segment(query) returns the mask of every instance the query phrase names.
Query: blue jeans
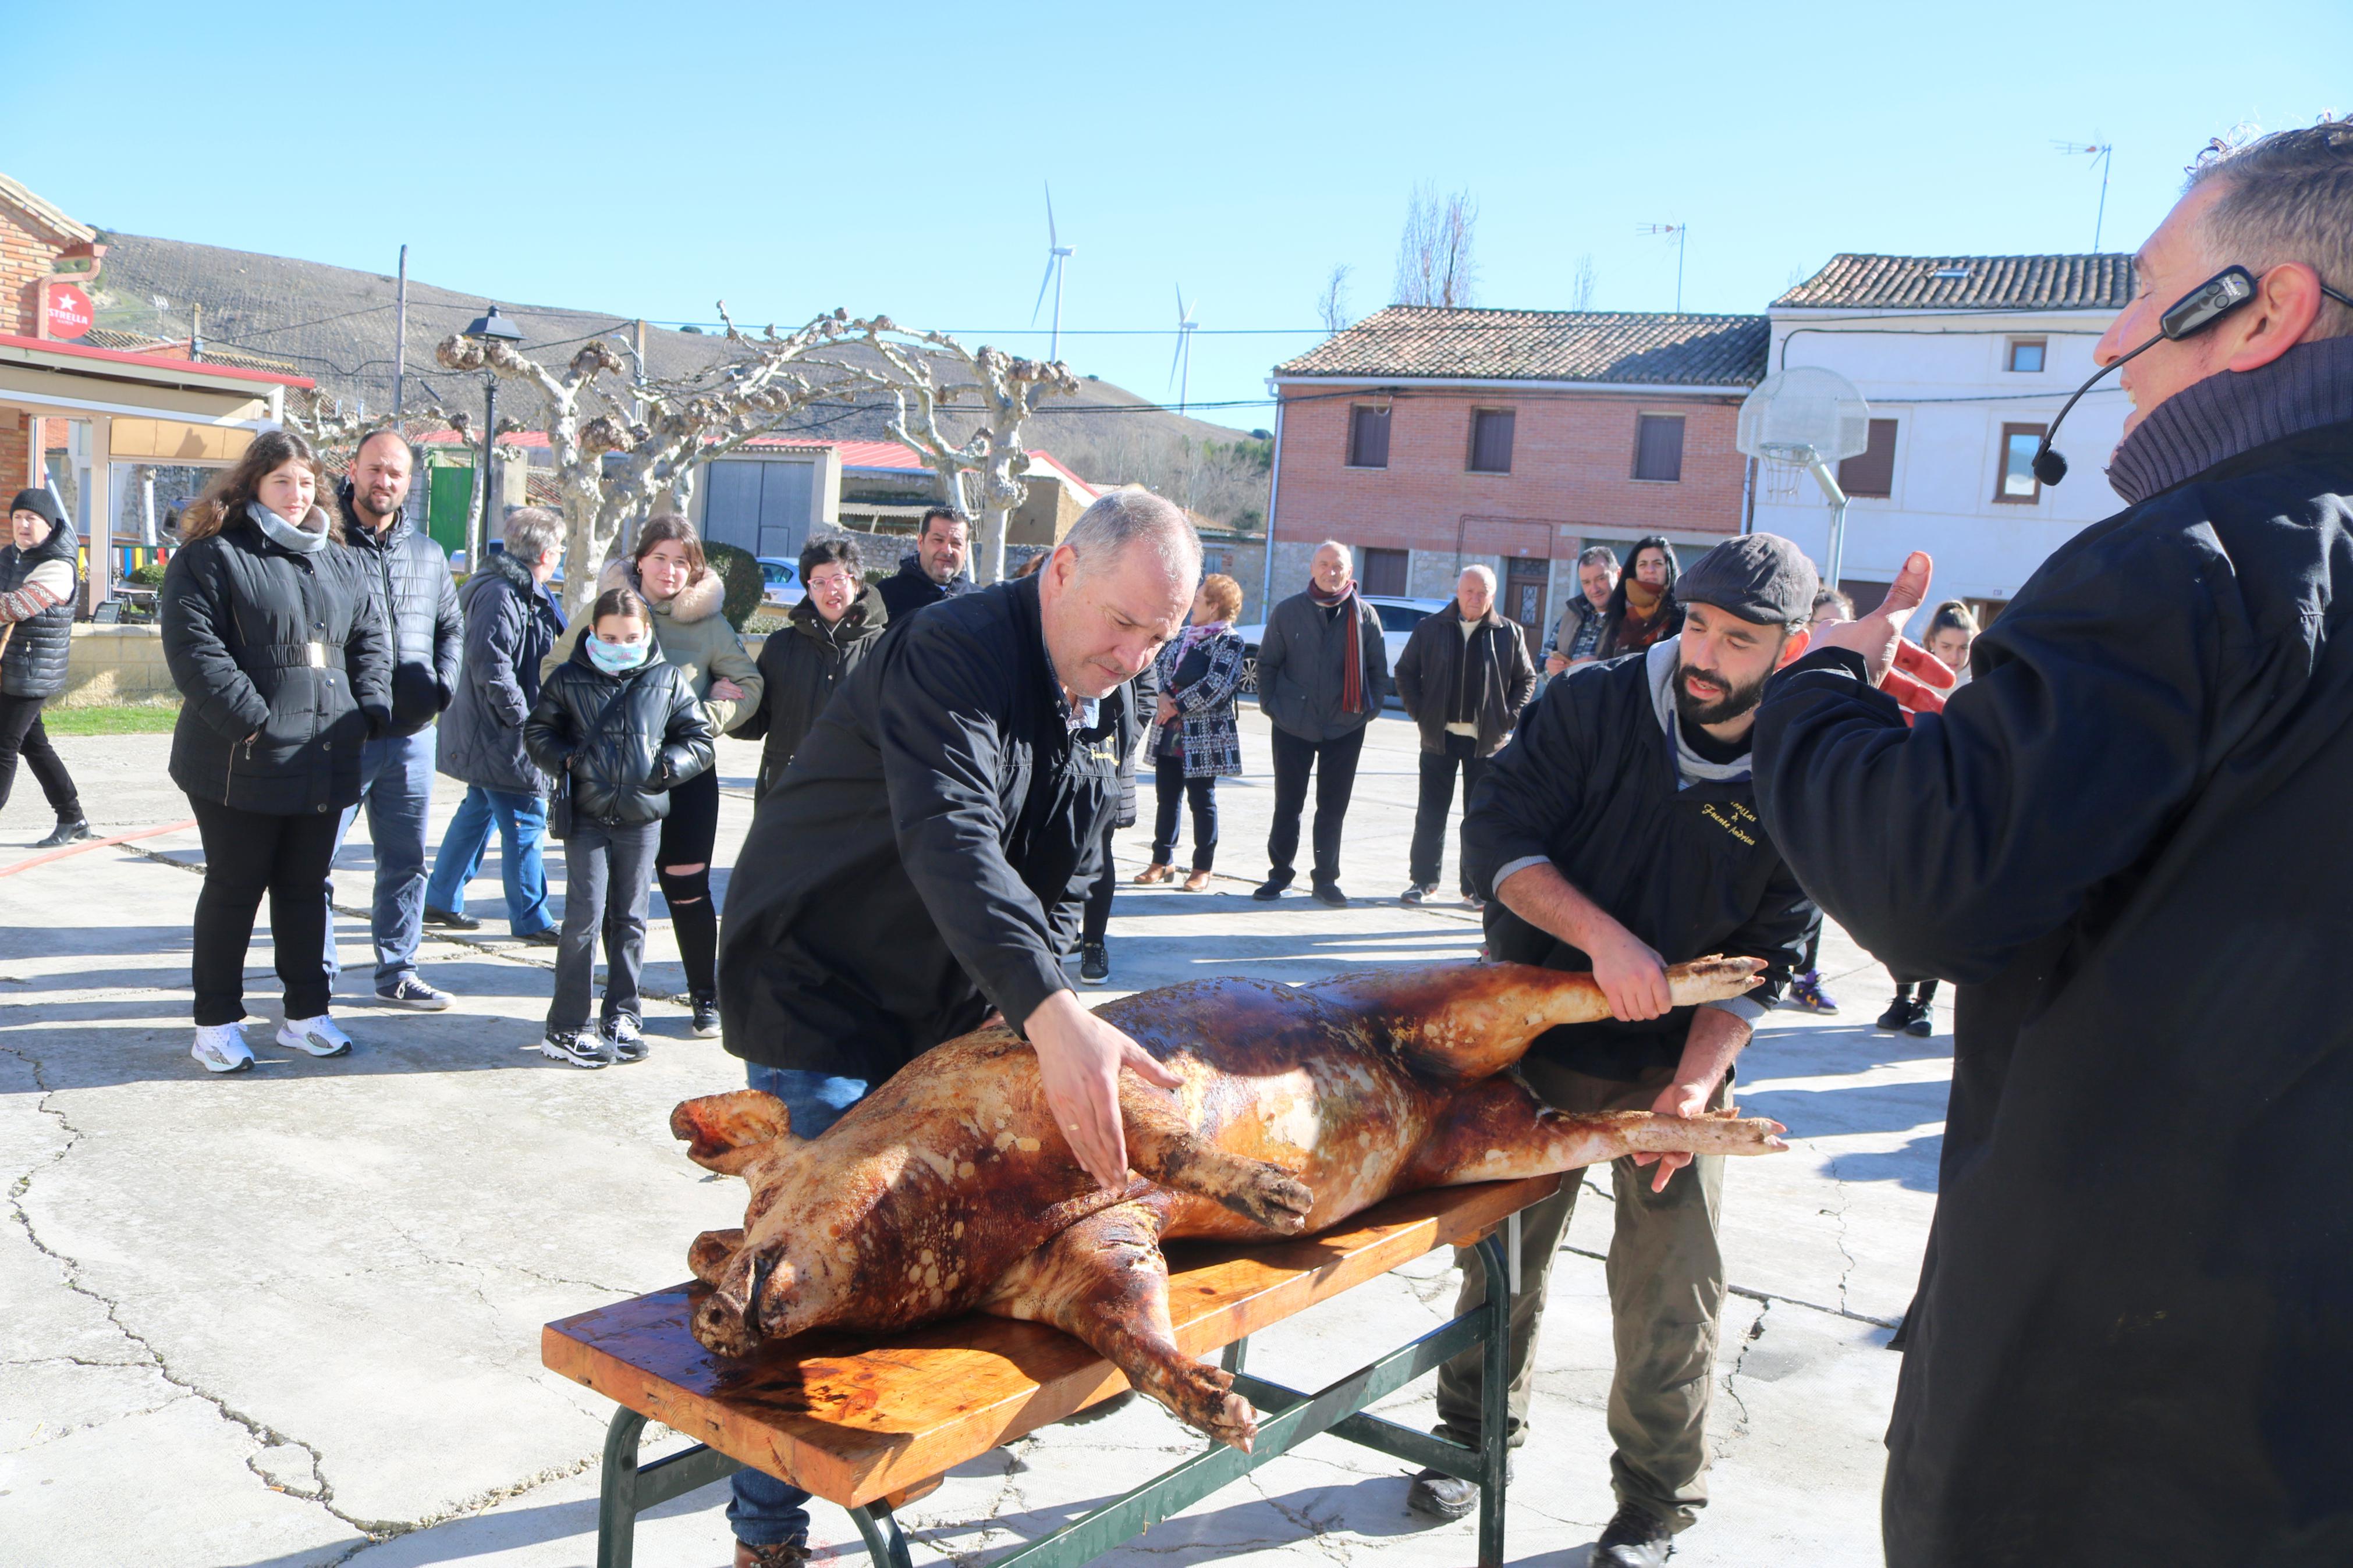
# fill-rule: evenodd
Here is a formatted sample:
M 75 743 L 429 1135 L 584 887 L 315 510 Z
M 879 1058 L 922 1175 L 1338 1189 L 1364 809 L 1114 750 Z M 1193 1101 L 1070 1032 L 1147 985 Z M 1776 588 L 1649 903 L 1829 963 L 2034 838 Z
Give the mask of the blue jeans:
M 519 937 L 555 926 L 548 910 L 542 847 L 546 825 L 544 798 L 537 795 L 491 790 L 469 784 L 466 796 L 446 829 L 425 897 L 427 908 L 463 913 L 466 888 L 478 870 L 494 822 L 501 839 L 502 880 L 512 932 Z
M 810 1521 L 805 1506 L 812 1494 L 748 1467 L 732 1476 L 733 1498 L 726 1513 L 734 1539 L 747 1545 L 771 1545 L 806 1539 Z M 792 1133 L 804 1139 L 818 1136 L 866 1095 L 866 1082 L 805 1070 L 776 1068 L 746 1063 L 749 1087 L 776 1095 L 788 1109 Z
M 420 941 L 426 892 L 425 835 L 435 769 L 435 735 L 430 726 L 419 734 L 367 741 L 363 751 L 361 799 L 343 812 L 336 832 L 335 850 L 338 854 L 363 805 L 368 814 L 375 873 L 371 931 L 375 954 L 375 986 L 383 993 L 416 972 L 415 955 Z M 332 869 L 327 885 L 328 910 L 323 967 L 331 982 L 341 971 L 333 931 Z

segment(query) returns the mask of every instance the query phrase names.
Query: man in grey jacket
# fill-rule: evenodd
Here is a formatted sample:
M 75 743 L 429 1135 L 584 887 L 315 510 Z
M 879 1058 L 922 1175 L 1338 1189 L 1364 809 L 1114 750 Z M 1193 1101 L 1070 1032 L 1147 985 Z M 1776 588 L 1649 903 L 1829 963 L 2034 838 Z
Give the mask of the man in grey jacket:
M 393 644 L 391 729 L 364 744 L 360 800 L 343 812 L 336 840 L 337 855 L 361 809 L 366 810 L 375 875 L 371 925 L 376 997 L 386 1005 L 423 1010 L 445 1010 L 452 998 L 420 977 L 416 969 L 427 885 L 425 835 L 435 771 L 434 725 L 456 689 L 463 630 L 454 584 L 444 552 L 408 519 L 405 505 L 413 469 L 413 453 L 398 431 L 387 428 L 367 434 L 356 448 L 337 496 L 347 542 L 363 564 L 363 581 L 375 599 Z M 328 885 L 324 966 L 332 983 L 340 971 L 333 931 L 332 882 Z
M 1271 724 L 1275 795 L 1269 843 L 1270 875 L 1252 895 L 1259 900 L 1277 900 L 1294 879 L 1300 826 L 1311 770 L 1316 774 L 1313 895 L 1326 905 L 1345 908 L 1348 900 L 1337 884 L 1340 837 L 1368 721 L 1381 709 L 1388 674 L 1381 621 L 1358 593 L 1348 547 L 1329 540 L 1319 546 L 1312 562 L 1310 588 L 1276 605 L 1261 639 L 1257 679 L 1260 707 Z

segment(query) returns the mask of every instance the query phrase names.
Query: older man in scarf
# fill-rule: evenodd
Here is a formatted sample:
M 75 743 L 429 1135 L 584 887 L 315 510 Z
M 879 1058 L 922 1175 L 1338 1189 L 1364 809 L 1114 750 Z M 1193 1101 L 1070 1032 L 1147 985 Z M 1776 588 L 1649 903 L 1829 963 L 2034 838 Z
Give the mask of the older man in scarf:
M 1259 705 L 1271 724 L 1275 796 L 1269 842 L 1270 875 L 1252 895 L 1260 900 L 1274 900 L 1291 885 L 1311 769 L 1316 776 L 1316 805 L 1313 834 L 1313 895 L 1325 905 L 1345 908 L 1348 900 L 1337 884 L 1340 840 L 1367 722 L 1381 708 L 1389 673 L 1380 619 L 1358 593 L 1348 547 L 1327 540 L 1314 553 L 1309 587 L 1275 605 L 1261 641 L 1258 667 Z

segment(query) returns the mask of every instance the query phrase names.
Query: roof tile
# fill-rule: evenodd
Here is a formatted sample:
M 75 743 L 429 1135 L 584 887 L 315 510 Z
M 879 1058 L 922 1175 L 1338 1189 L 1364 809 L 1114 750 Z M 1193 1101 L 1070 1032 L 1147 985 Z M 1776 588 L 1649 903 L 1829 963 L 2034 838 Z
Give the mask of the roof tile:
M 1765 374 L 1769 326 L 1764 316 L 1635 312 L 1547 311 L 1390 306 L 1277 368 L 1276 374 L 1561 381 L 1663 385 L 1754 385 Z
M 2120 310 L 2131 300 L 2134 287 L 2133 257 L 2123 253 L 1935 257 L 1840 253 L 1812 277 L 1774 300 L 1775 309 L 1978 309 Z

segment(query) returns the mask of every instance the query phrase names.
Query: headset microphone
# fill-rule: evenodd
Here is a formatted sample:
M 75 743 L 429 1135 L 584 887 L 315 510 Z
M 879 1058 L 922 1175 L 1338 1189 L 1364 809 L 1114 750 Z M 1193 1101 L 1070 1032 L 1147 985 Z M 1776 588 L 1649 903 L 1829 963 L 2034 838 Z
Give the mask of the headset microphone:
M 2181 341 L 2207 329 L 2224 315 L 2255 297 L 2255 279 L 2244 267 L 2234 265 L 2221 271 L 2181 298 L 2160 316 L 2158 333 L 2094 374 L 2067 401 L 2047 428 L 2031 460 L 2031 468 L 2040 484 L 2055 487 L 2069 471 L 2065 458 L 2051 447 L 2058 427 L 2077 402 L 2101 378 L 2162 341 Z

